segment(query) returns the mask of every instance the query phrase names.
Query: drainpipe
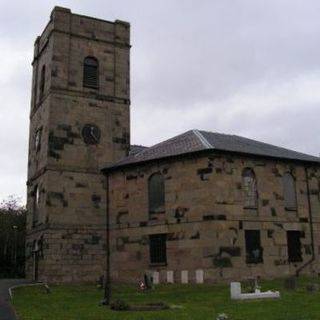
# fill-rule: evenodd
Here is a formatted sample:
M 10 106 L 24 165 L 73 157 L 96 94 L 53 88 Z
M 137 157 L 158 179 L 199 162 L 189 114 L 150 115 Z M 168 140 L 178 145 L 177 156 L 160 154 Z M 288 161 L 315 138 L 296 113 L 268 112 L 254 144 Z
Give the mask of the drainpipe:
M 296 270 L 296 276 L 299 277 L 301 271 L 311 264 L 315 259 L 315 252 L 314 239 L 313 222 L 311 205 L 310 194 L 310 189 L 308 177 L 308 172 L 307 167 L 303 168 L 305 169 L 306 185 L 307 189 L 308 209 L 309 217 L 310 230 L 311 242 L 312 251 L 312 255 L 311 259 L 301 266 Z
M 109 176 L 107 172 L 106 174 L 106 272 L 105 287 L 103 303 L 104 305 L 108 305 L 110 304 L 111 292 L 111 286 L 110 267 L 110 229 L 109 231 L 110 226 L 109 207 Z

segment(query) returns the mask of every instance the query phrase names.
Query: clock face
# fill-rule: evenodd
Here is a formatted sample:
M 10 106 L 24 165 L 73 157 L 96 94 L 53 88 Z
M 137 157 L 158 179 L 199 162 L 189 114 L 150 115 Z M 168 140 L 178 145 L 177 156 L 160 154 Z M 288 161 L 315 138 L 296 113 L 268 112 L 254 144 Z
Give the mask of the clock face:
M 88 144 L 98 144 L 100 140 L 101 135 L 101 131 L 100 130 L 96 125 L 91 124 L 87 124 L 83 127 L 82 131 L 82 135 L 85 143 Z

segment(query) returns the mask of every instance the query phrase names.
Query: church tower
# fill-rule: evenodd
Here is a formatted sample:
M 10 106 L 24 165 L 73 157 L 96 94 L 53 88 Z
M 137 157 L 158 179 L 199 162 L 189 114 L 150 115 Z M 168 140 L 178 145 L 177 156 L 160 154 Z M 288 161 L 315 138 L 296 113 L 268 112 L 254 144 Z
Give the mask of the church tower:
M 130 144 L 130 54 L 130 26 L 127 22 L 119 21 L 111 22 L 71 13 L 68 8 L 54 7 L 49 22 L 40 36 L 36 39 L 34 49 L 32 91 L 30 121 L 27 202 L 28 215 L 27 224 L 26 272 L 28 278 L 53 282 L 77 282 L 94 281 L 105 273 L 105 245 L 106 192 L 104 176 L 99 172 L 102 165 L 110 164 L 127 155 Z

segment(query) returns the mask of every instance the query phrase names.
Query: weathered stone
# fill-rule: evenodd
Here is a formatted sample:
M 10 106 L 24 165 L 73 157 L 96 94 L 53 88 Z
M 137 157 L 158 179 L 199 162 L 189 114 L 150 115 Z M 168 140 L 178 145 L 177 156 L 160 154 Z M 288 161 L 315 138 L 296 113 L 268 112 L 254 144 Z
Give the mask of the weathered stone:
M 129 26 L 117 22 L 113 23 L 72 14 L 70 10 L 55 7 L 48 25 L 35 43 L 33 67 L 33 78 L 30 120 L 30 131 L 27 208 L 29 213 L 27 221 L 27 243 L 37 243 L 42 235 L 46 244 L 43 248 L 43 257 L 38 264 L 39 280 L 54 282 L 70 281 L 75 282 L 93 282 L 105 273 L 105 240 L 106 194 L 104 178 L 99 170 L 102 163 L 113 163 L 127 154 L 129 141 Z M 95 56 L 99 61 L 99 90 L 83 87 L 83 61 L 86 56 Z M 93 146 L 85 143 L 81 131 L 86 124 L 92 124 L 100 128 L 101 135 L 100 143 Z M 35 211 L 33 191 L 36 185 L 46 192 L 40 194 L 38 222 L 36 228 L 31 221 Z M 31 279 L 33 272 L 33 257 L 28 253 L 26 264 L 26 276 Z M 41 142 L 39 150 L 34 149 L 35 133 L 41 128 Z M 41 72 L 45 64 L 44 91 L 40 93 Z M 119 244 L 113 248 L 123 249 L 134 244 Z M 95 32 L 94 40 L 85 31 L 90 29 Z M 108 82 L 104 79 L 108 73 Z M 113 41 L 117 36 L 117 44 Z

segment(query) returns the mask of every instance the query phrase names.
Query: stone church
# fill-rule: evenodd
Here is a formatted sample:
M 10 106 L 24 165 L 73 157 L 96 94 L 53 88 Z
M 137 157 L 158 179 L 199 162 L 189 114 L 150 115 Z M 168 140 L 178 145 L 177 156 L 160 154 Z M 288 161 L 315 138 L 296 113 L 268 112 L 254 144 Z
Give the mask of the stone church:
M 130 23 L 118 20 L 111 22 L 76 14 L 65 8 L 55 7 L 45 28 L 35 42 L 34 49 L 27 191 L 27 206 L 28 210 L 26 255 L 27 259 L 26 271 L 29 278 L 52 282 L 94 282 L 106 273 L 107 259 L 112 281 L 137 282 L 146 273 L 152 273 L 155 282 L 216 282 L 258 276 L 267 278 L 306 273 L 319 273 L 320 235 L 320 159 L 315 157 L 242 137 L 198 130 L 191 130 L 151 147 L 130 145 Z

